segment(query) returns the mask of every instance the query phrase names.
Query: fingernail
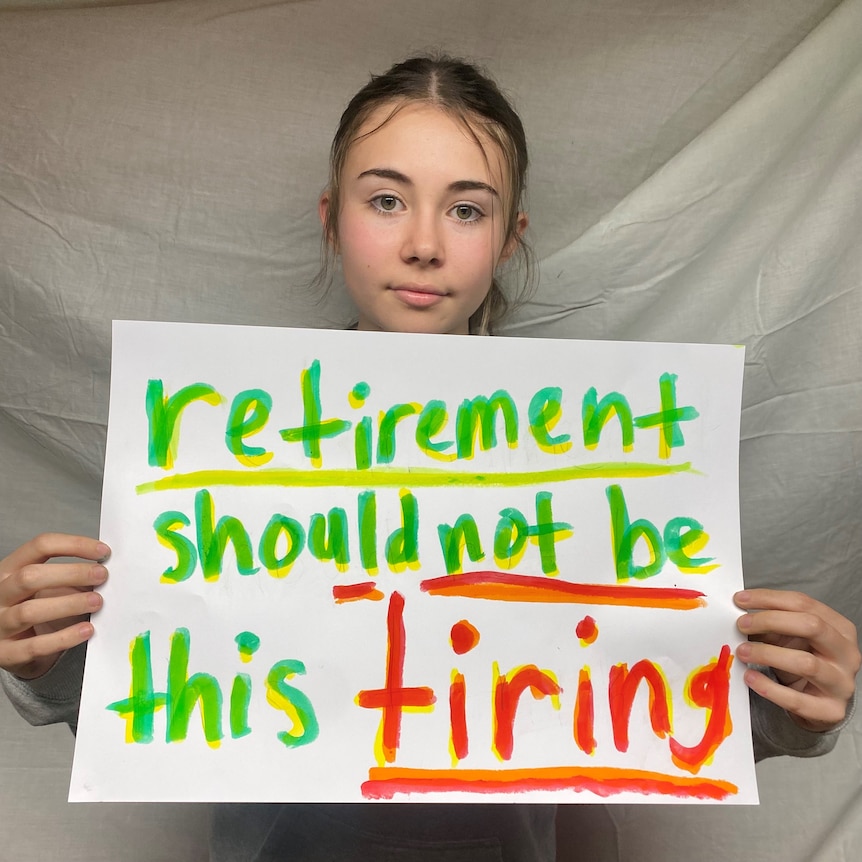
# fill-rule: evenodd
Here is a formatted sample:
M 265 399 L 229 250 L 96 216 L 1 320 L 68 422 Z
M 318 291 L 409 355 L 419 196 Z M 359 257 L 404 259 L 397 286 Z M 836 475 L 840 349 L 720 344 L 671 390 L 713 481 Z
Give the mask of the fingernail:
M 101 565 L 94 565 L 90 571 L 90 578 L 93 583 L 98 584 L 104 583 L 108 573 L 106 568 Z
M 108 557 L 111 551 L 110 547 L 106 544 L 102 542 L 99 542 L 96 547 L 98 556 L 97 559 L 102 560 Z
M 87 606 L 93 609 L 97 609 L 101 606 L 102 602 L 102 598 L 99 594 L 94 592 L 90 592 L 87 596 Z
M 740 629 L 746 630 L 751 628 L 752 622 L 751 618 L 747 613 L 738 619 L 737 624 Z
M 763 677 L 756 671 L 749 669 L 743 674 L 743 678 L 746 685 L 758 694 L 765 695 L 763 683 Z
M 747 591 L 740 591 L 735 594 L 734 599 L 739 603 L 747 603 L 750 599 L 750 593 Z

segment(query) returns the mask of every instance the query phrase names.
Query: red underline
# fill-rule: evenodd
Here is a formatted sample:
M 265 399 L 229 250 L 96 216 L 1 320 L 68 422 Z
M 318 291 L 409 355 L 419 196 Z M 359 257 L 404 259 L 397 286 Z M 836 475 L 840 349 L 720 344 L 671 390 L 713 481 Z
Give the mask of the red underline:
M 551 767 L 531 769 L 438 769 L 417 769 L 394 767 L 376 767 L 369 770 L 369 780 L 362 784 L 362 795 L 369 799 L 391 799 L 400 794 L 463 792 L 486 794 L 538 791 L 564 791 L 589 792 L 604 798 L 626 792 L 687 798 L 721 800 L 738 793 L 738 786 L 726 781 L 695 778 L 640 770 L 605 767 Z
M 547 578 L 490 571 L 481 571 L 457 575 L 451 575 L 423 580 L 419 589 L 432 595 L 453 596 L 500 601 L 549 603 L 603 604 L 688 610 L 706 606 L 705 594 L 693 589 L 574 583 Z

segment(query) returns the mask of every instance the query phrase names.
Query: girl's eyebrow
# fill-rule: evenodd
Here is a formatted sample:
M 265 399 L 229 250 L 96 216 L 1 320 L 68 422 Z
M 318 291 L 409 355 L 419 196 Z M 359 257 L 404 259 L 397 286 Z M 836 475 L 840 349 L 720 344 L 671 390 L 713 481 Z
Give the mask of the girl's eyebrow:
M 405 185 L 413 185 L 412 179 L 396 170 L 388 168 L 374 168 L 363 171 L 358 175 L 358 179 L 368 176 L 372 176 L 395 181 Z M 498 192 L 490 184 L 475 180 L 459 180 L 449 184 L 448 190 L 457 192 L 478 190 L 485 191 L 499 198 Z
M 387 168 L 374 168 L 363 171 L 358 175 L 358 179 L 368 176 L 372 176 L 391 180 L 408 185 L 412 185 L 412 181 L 407 176 L 396 170 Z
M 460 180 L 450 184 L 448 188 L 452 191 L 470 191 L 479 190 L 488 192 L 495 197 L 499 198 L 498 192 L 490 185 L 481 181 L 469 180 Z

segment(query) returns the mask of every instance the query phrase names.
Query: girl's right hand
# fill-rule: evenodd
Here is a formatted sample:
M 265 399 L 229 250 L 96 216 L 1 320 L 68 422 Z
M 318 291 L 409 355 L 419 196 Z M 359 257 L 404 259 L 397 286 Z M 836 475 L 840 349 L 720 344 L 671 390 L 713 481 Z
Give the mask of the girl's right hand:
M 34 679 L 46 673 L 65 651 L 89 639 L 94 630 L 88 616 L 102 606 L 102 597 L 93 589 L 106 581 L 108 571 L 98 562 L 109 556 L 110 550 L 103 542 L 85 537 L 45 532 L 24 544 L 0 562 L 0 667 L 23 679 Z M 73 557 L 80 561 L 48 563 L 53 557 Z

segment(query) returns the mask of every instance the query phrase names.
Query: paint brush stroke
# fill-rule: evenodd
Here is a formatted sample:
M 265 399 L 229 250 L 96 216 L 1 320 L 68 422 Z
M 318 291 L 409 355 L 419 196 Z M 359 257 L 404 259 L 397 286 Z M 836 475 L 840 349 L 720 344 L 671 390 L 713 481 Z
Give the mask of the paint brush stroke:
M 347 487 L 379 488 L 384 487 L 514 487 L 592 479 L 649 478 L 694 471 L 690 462 L 675 464 L 657 464 L 642 462 L 603 462 L 592 464 L 570 466 L 548 470 L 513 472 L 460 472 L 427 468 L 374 468 L 366 470 L 303 470 L 284 468 L 250 470 L 205 470 L 174 474 L 157 480 L 138 484 L 135 489 L 138 495 L 159 491 L 220 486 Z
M 374 582 L 361 582 L 353 584 L 333 586 L 332 591 L 333 597 L 337 604 L 365 599 L 375 601 L 379 601 L 384 598 L 384 594 L 379 590 Z
M 690 610 L 706 606 L 705 594 L 693 589 L 574 583 L 539 577 L 488 571 L 482 571 L 458 575 L 451 575 L 423 580 L 419 588 L 430 595 L 453 596 L 499 601 L 522 602 L 588 604 L 594 605 L 609 604 L 620 606 Z
M 608 767 L 553 767 L 503 770 L 463 769 L 416 769 L 393 767 L 378 767 L 369 769 L 369 780 L 362 784 L 363 797 L 370 799 L 392 799 L 397 795 L 449 792 L 464 792 L 486 794 L 538 791 L 564 791 L 589 792 L 604 798 L 627 792 L 645 795 L 657 795 L 684 798 L 722 800 L 738 793 L 738 787 L 727 781 L 685 777 L 656 772 Z

